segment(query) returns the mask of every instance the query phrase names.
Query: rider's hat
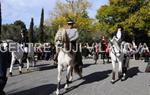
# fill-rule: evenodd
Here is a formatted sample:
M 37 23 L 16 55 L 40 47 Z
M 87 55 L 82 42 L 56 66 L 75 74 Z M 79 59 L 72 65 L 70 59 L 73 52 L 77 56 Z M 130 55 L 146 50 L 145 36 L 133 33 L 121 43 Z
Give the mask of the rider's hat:
M 19 32 L 24 33 L 23 31 L 25 30 L 21 29 L 21 31 Z
M 75 24 L 75 21 L 72 19 L 70 19 L 66 22 L 70 25 L 71 24 Z
M 123 29 L 124 28 L 120 25 L 118 25 L 117 28 L 121 28 L 122 31 Z

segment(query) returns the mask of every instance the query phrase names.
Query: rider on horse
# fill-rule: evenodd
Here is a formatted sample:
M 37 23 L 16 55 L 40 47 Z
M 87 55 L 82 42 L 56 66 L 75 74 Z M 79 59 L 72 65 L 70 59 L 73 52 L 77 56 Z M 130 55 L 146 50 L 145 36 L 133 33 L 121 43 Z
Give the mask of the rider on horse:
M 24 45 L 24 47 L 27 47 L 28 38 L 27 38 L 25 33 L 24 30 L 21 30 L 21 38 L 19 42 L 20 43 Z
M 123 27 L 119 26 L 118 25 L 118 29 L 116 35 L 115 34 L 114 38 L 117 42 L 120 49 L 121 46 L 121 43 L 125 40 L 124 37 L 125 39 L 124 31 Z
M 19 43 L 23 45 L 23 47 L 28 47 L 28 43 L 27 45 L 28 42 L 28 39 L 26 35 L 24 30 L 21 30 L 21 37 Z M 25 53 L 24 51 L 24 57 L 26 60 L 28 53 Z
M 79 45 L 76 44 L 78 43 L 76 43 L 79 36 L 79 34 L 76 28 L 74 28 L 75 21 L 71 19 L 69 19 L 67 23 L 68 25 L 67 29 L 66 30 L 67 33 L 70 40 L 72 49 L 71 52 L 76 51 L 75 56 L 76 54 L 75 59 L 75 61 L 76 59 L 78 63 L 79 62 L 82 66 L 82 56 L 80 51 L 79 50 Z M 58 52 L 57 52 L 54 58 L 54 61 L 57 62 Z
M 60 27 L 56 34 L 55 39 L 55 43 L 57 55 L 57 57 L 55 58 L 57 61 L 58 77 L 57 75 L 58 82 L 56 92 L 57 95 L 59 95 L 60 91 L 61 74 L 61 73 L 65 67 L 67 69 L 66 82 L 65 87 L 63 88 L 68 89 L 69 83 L 72 81 L 73 77 L 73 73 L 74 73 L 78 74 L 81 79 L 82 77 L 82 65 L 83 67 L 81 52 L 79 50 L 79 45 L 75 42 L 77 42 L 77 39 L 79 35 L 77 30 L 78 29 L 74 28 L 74 22 L 75 24 L 74 20 L 70 19 L 68 22 L 68 23 L 67 27 Z

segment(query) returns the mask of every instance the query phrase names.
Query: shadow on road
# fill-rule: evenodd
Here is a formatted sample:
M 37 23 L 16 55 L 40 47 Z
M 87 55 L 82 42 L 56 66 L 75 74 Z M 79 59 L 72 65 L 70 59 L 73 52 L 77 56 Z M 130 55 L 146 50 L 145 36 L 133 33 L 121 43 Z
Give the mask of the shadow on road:
M 37 64 L 36 67 L 38 67 L 47 66 L 51 64 Z
M 97 72 L 93 73 L 88 75 L 84 77 L 83 78 L 84 81 L 81 83 L 68 89 L 66 92 L 62 93 L 62 95 L 71 91 L 77 88 L 82 85 L 89 84 L 91 83 L 100 81 L 105 79 L 110 76 L 108 75 L 113 71 L 111 70 L 105 70 L 107 71 Z
M 57 69 L 57 66 L 55 65 L 49 65 L 51 66 L 47 66 L 39 67 L 39 71 L 49 70 L 53 69 Z
M 84 68 L 86 68 L 92 65 L 96 65 L 94 64 L 85 64 L 84 62 L 83 67 Z
M 142 73 L 139 69 L 139 67 L 134 67 L 130 68 L 127 72 L 127 79 L 130 78 L 131 78 L 138 75 L 138 73 Z
M 48 85 L 44 85 L 37 87 L 26 90 L 14 93 L 10 94 L 6 94 L 9 95 L 49 95 L 53 94 L 53 93 L 56 89 L 56 85 L 54 84 L 46 84 Z

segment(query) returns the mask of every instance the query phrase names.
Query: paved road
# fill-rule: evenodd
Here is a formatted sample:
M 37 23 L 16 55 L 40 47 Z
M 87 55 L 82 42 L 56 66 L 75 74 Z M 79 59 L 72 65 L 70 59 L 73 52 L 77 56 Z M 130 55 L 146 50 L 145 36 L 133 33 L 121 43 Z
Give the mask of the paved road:
M 150 95 L 150 74 L 144 72 L 146 65 L 147 64 L 142 61 L 138 61 L 132 60 L 130 62 L 130 68 L 128 72 L 129 75 L 127 80 L 123 81 L 124 82 L 119 81 L 114 84 L 110 84 L 111 76 L 111 64 L 102 64 L 101 60 L 98 61 L 98 64 L 93 64 L 93 60 L 89 59 L 84 59 L 83 79 L 79 80 L 77 79 L 80 78 L 76 75 L 74 76 L 74 80 L 72 84 L 70 84 L 70 88 L 68 91 L 64 91 L 63 87 L 65 82 L 65 76 L 62 77 L 62 83 L 61 81 L 62 86 L 61 93 L 64 95 Z M 35 69 L 31 68 L 31 72 L 27 72 L 24 68 L 24 74 L 20 75 L 19 75 L 17 70 L 14 70 L 14 74 L 13 77 L 9 77 L 8 82 L 5 88 L 7 95 L 54 95 L 55 93 L 57 81 L 57 71 L 55 67 L 49 62 L 44 61 L 40 61 Z M 62 74 L 65 75 L 66 71 Z

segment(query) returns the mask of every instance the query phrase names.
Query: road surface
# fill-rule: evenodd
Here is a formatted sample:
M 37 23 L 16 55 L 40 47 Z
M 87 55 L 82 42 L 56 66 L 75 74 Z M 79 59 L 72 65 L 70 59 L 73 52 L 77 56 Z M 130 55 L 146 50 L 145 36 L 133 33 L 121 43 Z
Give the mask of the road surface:
M 130 60 L 130 68 L 128 71 L 128 76 L 127 80 L 123 81 L 118 81 L 114 84 L 110 84 L 111 76 L 111 64 L 102 64 L 101 60 L 98 61 L 98 64 L 92 64 L 95 62 L 91 59 L 84 59 L 83 79 L 77 79 L 80 78 L 76 75 L 74 75 L 73 82 L 68 86 L 70 87 L 66 92 L 63 88 L 65 81 L 65 77 L 66 71 L 63 72 L 63 74 L 61 84 L 62 84 L 60 92 L 63 95 L 150 95 L 150 74 L 144 72 L 146 67 L 147 63 L 145 63 L 141 60 Z M 27 72 L 24 67 L 23 73 L 24 74 L 20 75 L 19 74 L 16 66 L 12 77 L 9 77 L 8 80 L 6 87 L 4 89 L 7 95 L 55 95 L 55 93 L 57 82 L 57 70 L 50 61 L 39 61 L 36 68 L 31 68 L 29 72 Z

